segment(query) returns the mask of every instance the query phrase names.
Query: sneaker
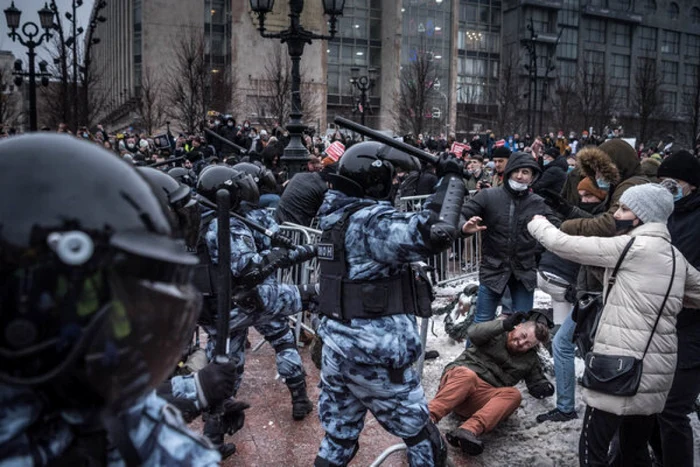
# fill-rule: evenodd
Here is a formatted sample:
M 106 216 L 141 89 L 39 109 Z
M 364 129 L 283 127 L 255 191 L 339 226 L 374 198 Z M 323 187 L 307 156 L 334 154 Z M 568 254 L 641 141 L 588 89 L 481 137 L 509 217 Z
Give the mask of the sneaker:
M 575 411 L 567 412 L 563 412 L 556 408 L 546 413 L 536 416 L 536 420 L 538 423 L 542 423 L 546 421 L 560 422 L 564 422 L 579 418 Z
M 467 430 L 460 428 L 451 431 L 446 434 L 446 439 L 452 446 L 459 447 L 463 453 L 473 456 L 477 456 L 483 452 L 484 448 L 483 442 L 473 433 Z

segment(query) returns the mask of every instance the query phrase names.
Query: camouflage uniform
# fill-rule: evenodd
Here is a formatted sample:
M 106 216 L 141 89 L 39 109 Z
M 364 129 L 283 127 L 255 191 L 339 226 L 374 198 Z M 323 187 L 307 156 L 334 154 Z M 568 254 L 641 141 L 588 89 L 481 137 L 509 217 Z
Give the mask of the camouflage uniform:
M 249 326 L 254 326 L 275 349 L 278 374 L 290 385 L 301 384 L 305 375 L 300 356 L 296 348 L 294 336 L 285 318 L 301 311 L 302 307 L 300 295 L 297 286 L 279 283 L 273 274 L 256 287 L 264 308 L 249 314 L 237 307 L 231 310 L 229 325 L 230 332 L 229 357 L 236 362 L 241 376 L 244 370 L 245 360 L 245 344 Z M 252 231 L 238 219 L 230 218 L 231 242 L 231 269 L 234 279 L 241 276 L 254 265 L 262 264 L 264 256 L 273 249 L 268 237 Z M 217 237 L 218 228 L 217 219 L 213 219 L 209 225 L 204 237 L 213 263 L 218 265 L 218 254 Z M 249 219 L 276 232 L 279 228 L 275 221 L 263 210 L 250 209 L 243 206 L 244 215 Z M 207 344 L 207 355 L 212 359 L 216 331 L 215 327 L 205 327 L 210 337 Z M 240 387 L 242 377 L 236 381 L 234 396 Z M 294 259 L 293 249 L 289 256 Z
M 70 453 L 70 449 L 87 418 L 84 412 L 73 411 L 47 412 L 45 400 L 29 388 L 0 384 L 0 465 L 38 466 L 51 464 Z M 145 466 L 192 466 L 215 466 L 219 464 L 220 454 L 207 439 L 190 431 L 180 416 L 179 412 L 152 392 L 130 409 L 121 414 L 119 418 L 128 429 L 128 435 Z M 125 465 L 118 450 L 110 444 L 106 456 L 106 464 L 110 466 L 121 466 Z M 94 459 L 101 465 L 104 459 Z
M 415 444 L 409 442 L 410 438 L 418 435 L 429 422 L 427 403 L 417 375 L 411 367 L 421 354 L 422 347 L 415 316 L 403 313 L 374 319 L 356 319 L 341 321 L 323 317 L 318 332 L 324 343 L 319 415 L 326 434 L 317 455 L 333 465 L 346 465 L 354 454 L 367 410 L 369 410 L 387 431 L 407 441 L 410 466 L 434 466 L 432 446 L 427 438 Z M 363 203 L 373 203 L 355 212 L 349 219 L 345 236 L 346 259 L 348 267 L 347 278 L 351 280 L 375 280 L 395 276 L 406 263 L 422 260 L 432 252 L 426 247 L 418 226 L 428 223 L 431 211 L 404 213 L 398 212 L 388 203 L 350 197 L 336 190 L 329 190 L 319 212 L 321 229 L 326 230 L 339 221 L 345 211 Z M 403 382 L 391 382 L 390 371 L 404 373 L 398 377 Z

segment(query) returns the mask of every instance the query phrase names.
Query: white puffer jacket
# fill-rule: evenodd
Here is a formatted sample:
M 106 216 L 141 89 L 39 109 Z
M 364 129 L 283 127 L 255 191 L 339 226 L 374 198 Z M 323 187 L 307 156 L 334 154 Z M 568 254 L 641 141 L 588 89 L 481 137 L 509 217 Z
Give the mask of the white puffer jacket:
M 669 232 L 665 224 L 659 223 L 644 224 L 632 230 L 629 235 L 608 238 L 571 236 L 564 234 L 545 219 L 536 218 L 528 224 L 529 231 L 546 249 L 564 258 L 586 265 L 605 267 L 605 288 L 620 255 L 631 237 L 637 237 L 623 261 L 602 313 L 594 341 L 593 351 L 597 353 L 641 358 L 670 282 L 672 270 L 672 249 Z M 584 388 L 584 400 L 589 406 L 618 415 L 647 415 L 661 412 L 673 380 L 677 353 L 676 318 L 682 307 L 700 308 L 700 273 L 690 265 L 675 247 L 676 269 L 671 292 L 643 363 L 643 372 L 639 389 L 636 395 L 627 397 L 612 396 Z

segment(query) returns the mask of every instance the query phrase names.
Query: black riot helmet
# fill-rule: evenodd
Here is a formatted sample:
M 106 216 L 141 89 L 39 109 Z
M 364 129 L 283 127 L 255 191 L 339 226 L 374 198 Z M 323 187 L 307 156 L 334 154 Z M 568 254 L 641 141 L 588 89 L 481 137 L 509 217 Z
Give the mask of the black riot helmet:
M 148 167 L 140 167 L 136 169 L 147 181 L 151 186 L 157 196 L 161 197 L 164 202 L 170 207 L 172 211 L 177 217 L 179 227 L 187 246 L 191 251 L 196 249 L 200 231 L 201 215 L 200 205 L 192 195 L 191 188 L 183 183 L 180 183 L 171 176 L 157 169 Z
M 372 141 L 356 143 L 345 151 L 339 162 L 337 174 L 329 174 L 329 180 L 334 188 L 349 196 L 370 198 L 383 200 L 388 198 L 391 194 L 394 171 L 392 163 L 384 159 L 390 148 L 384 144 Z
M 229 191 L 231 198 L 231 209 L 236 209 L 242 201 L 246 201 L 252 204 L 257 204 L 259 200 L 259 191 L 257 185 L 251 176 L 227 166 L 223 165 L 211 166 L 201 172 L 197 185 L 197 193 L 213 203 L 216 203 L 216 194 L 219 189 L 225 189 Z
M 176 167 L 169 170 L 167 174 L 179 182 L 194 188 L 196 184 L 196 177 L 193 171 L 190 170 L 183 167 Z
M 101 147 L 71 137 L 55 134 L 30 134 L 0 141 L 0 326 L 0 382 L 33 387 L 61 407 L 122 409 L 129 407 L 168 376 L 189 339 L 201 305 L 201 296 L 189 281 L 196 257 L 186 253 L 184 243 L 176 237 L 173 217 L 133 167 Z M 17 193 L 32 193 L 19 203 Z
M 241 162 L 234 165 L 233 168 L 251 176 L 261 190 L 266 190 L 269 192 L 274 192 L 277 188 L 277 183 L 274 175 L 271 170 L 267 169 L 265 166 L 258 162 Z

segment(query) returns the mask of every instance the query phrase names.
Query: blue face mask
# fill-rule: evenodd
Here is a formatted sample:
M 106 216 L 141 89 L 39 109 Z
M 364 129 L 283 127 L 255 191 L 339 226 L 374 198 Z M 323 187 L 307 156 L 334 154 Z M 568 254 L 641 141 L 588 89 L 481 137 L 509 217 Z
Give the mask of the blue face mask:
M 596 183 L 598 187 L 599 188 L 604 191 L 608 191 L 610 187 L 610 183 L 602 179 L 596 179 Z
M 567 173 L 571 173 L 573 171 L 575 167 L 573 166 L 568 166 L 567 171 Z
M 549 160 L 543 160 L 543 166 L 545 166 L 549 165 L 551 161 Z
M 678 191 L 674 196 L 674 202 L 677 202 L 681 200 L 684 196 L 682 191 Z

